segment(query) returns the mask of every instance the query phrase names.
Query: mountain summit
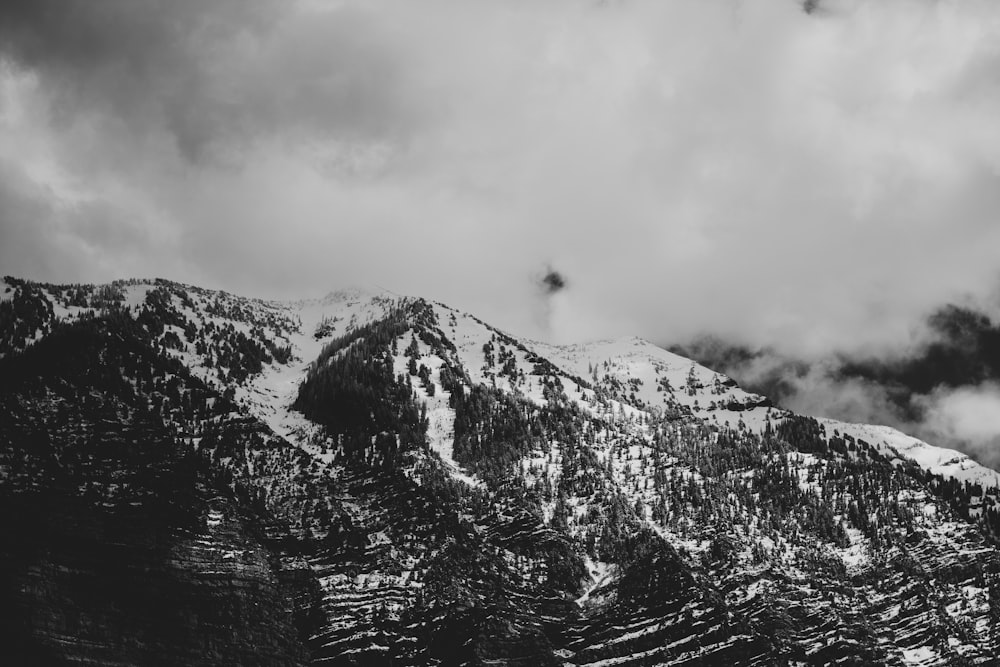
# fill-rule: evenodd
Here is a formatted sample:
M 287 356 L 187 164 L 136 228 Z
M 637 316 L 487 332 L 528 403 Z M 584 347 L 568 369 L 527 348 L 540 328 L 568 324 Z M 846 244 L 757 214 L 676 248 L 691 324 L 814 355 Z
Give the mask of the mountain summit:
M 800 416 L 774 406 L 717 372 L 637 338 L 558 346 L 517 338 L 448 305 L 386 293 L 347 289 L 313 300 L 276 303 L 159 280 L 56 286 L 6 277 L 0 285 L 0 591 L 0 635 L 12 664 L 333 665 L 550 665 L 993 664 L 1000 647 L 999 475 L 958 452 L 939 448 L 888 428 Z

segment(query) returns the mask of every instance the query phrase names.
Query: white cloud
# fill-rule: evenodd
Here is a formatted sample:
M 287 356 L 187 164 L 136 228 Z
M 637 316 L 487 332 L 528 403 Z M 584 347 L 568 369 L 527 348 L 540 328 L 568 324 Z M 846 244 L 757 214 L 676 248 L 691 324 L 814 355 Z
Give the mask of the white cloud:
M 941 389 L 922 400 L 928 412 L 925 423 L 928 428 L 950 439 L 970 442 L 974 452 L 1000 443 L 1000 386 L 994 383 L 985 383 L 975 387 L 966 387 L 950 390 Z M 1000 451 L 991 451 L 991 458 L 995 459 L 1000 456 Z

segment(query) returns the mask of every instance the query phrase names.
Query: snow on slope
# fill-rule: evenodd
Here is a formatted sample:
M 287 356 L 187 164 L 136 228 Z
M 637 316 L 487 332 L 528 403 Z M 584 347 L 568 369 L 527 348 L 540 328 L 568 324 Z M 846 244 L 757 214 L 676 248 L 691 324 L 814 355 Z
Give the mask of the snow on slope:
M 3 278 L 0 278 L 0 301 L 12 300 L 13 296 L 13 286 Z
M 558 367 L 592 381 L 599 386 L 622 387 L 618 394 L 635 405 L 655 409 L 678 404 L 687 408 L 698 418 L 738 429 L 741 422 L 748 429 L 762 431 L 767 419 L 780 417 L 781 412 L 766 408 L 766 399 L 741 389 L 729 378 L 681 356 L 672 353 L 638 337 L 630 337 L 586 343 L 556 346 L 529 340 L 527 344 Z
M 542 382 L 535 372 L 539 356 L 566 375 L 562 380 L 566 395 L 591 414 L 603 409 L 634 418 L 642 412 L 681 408 L 708 423 L 760 432 L 769 421 L 779 420 L 789 413 L 766 405 L 766 399 L 738 388 L 734 380 L 636 337 L 557 346 L 511 336 L 468 314 L 441 304 L 432 304 L 441 330 L 457 346 L 456 359 L 475 382 L 487 384 L 544 405 Z M 266 333 L 292 346 L 293 362 L 266 364 L 262 373 L 236 388 L 236 399 L 266 421 L 277 433 L 305 443 L 318 429 L 290 408 L 309 366 L 330 340 L 385 316 L 403 297 L 381 290 L 347 289 L 333 292 L 322 298 L 287 302 L 261 301 L 193 288 L 190 307 L 174 297 L 174 307 L 198 324 L 229 325 L 248 335 L 252 333 L 250 324 L 206 313 L 209 302 L 255 310 L 291 326 Z M 820 417 L 828 435 L 847 435 L 944 477 L 1000 488 L 1000 475 L 958 451 L 934 446 L 885 426 L 851 424 Z M 462 473 L 449 454 L 450 425 L 454 418 L 437 376 L 442 361 L 424 350 L 439 390 L 434 397 L 427 397 L 434 447 L 456 475 Z M 139 281 L 121 285 L 125 307 L 136 313 L 157 282 Z M 80 317 L 90 308 L 72 305 L 47 288 L 42 288 L 56 317 L 68 322 Z M 189 342 L 188 350 L 171 350 L 207 382 L 218 385 L 214 370 L 194 353 Z M 596 404 L 594 388 L 612 397 L 602 409 Z M 0 278 L 0 299 L 11 299 L 10 283 Z
M 636 412 L 635 408 L 667 409 L 674 405 L 684 406 L 697 418 L 722 426 L 762 432 L 768 421 L 776 422 L 789 415 L 787 411 L 767 406 L 766 398 L 744 391 L 730 378 L 637 337 L 624 338 L 557 346 L 525 339 L 517 340 L 524 348 L 548 361 L 567 375 L 580 378 L 598 387 L 621 388 L 614 393 L 624 404 L 624 412 Z M 517 380 L 484 364 L 483 345 L 492 344 L 497 354 L 507 334 L 491 327 L 475 317 L 440 304 L 434 304 L 442 330 L 456 345 L 460 359 L 474 382 L 481 382 L 522 395 L 537 403 L 544 403 L 540 385 L 530 377 L 534 366 L 523 351 L 507 345 L 507 352 L 512 358 Z M 847 423 L 821 418 L 829 437 L 836 431 L 853 436 L 943 477 L 1000 488 L 1000 473 L 979 464 L 959 451 L 934 446 L 886 426 Z M 564 382 L 567 396 L 578 401 L 584 409 L 593 412 L 593 391 L 580 386 L 574 379 L 566 378 Z
M 317 427 L 291 408 L 297 397 L 299 386 L 305 378 L 311 364 L 331 340 L 383 317 L 389 312 L 395 299 L 388 292 L 376 292 L 357 289 L 335 291 L 322 298 L 289 302 L 270 302 L 272 306 L 278 308 L 297 322 L 297 327 L 290 332 L 287 339 L 293 350 L 293 360 L 287 365 L 274 363 L 266 365 L 262 373 L 245 386 L 237 389 L 236 396 L 238 401 L 247 406 L 267 423 L 275 432 L 289 440 L 302 444 L 318 433 Z
M 528 354 L 516 346 L 513 338 L 501 331 L 492 327 L 470 314 L 461 312 L 440 304 L 434 304 L 434 310 L 442 331 L 456 347 L 456 360 L 467 371 L 472 382 L 484 384 L 525 398 L 539 404 L 545 403 L 541 384 L 538 377 L 533 374 L 535 364 L 528 359 Z M 566 390 L 568 395 L 581 399 L 585 396 L 584 389 L 570 380 Z M 502 361 L 497 363 L 501 356 L 512 360 L 506 370 Z M 485 349 L 488 345 L 492 350 L 489 355 L 493 357 L 493 363 L 489 363 Z
M 427 407 L 428 430 L 427 435 L 429 447 L 440 457 L 447 471 L 455 478 L 471 486 L 482 486 L 482 482 L 473 476 L 468 475 L 456 461 L 453 456 L 455 412 L 449 403 L 450 393 L 442 386 L 440 374 L 445 362 L 431 350 L 427 344 L 416 339 L 412 332 L 402 335 L 402 342 L 414 341 L 419 351 L 420 364 L 427 367 L 430 372 L 430 380 L 433 390 L 426 389 L 417 382 L 413 387 L 419 398 Z M 408 357 L 401 352 L 394 357 L 394 373 L 399 376 L 408 374 Z
M 527 344 L 561 368 L 584 377 L 594 377 L 593 370 L 600 381 L 607 377 L 614 378 L 631 389 L 640 403 L 653 407 L 667 405 L 671 400 L 688 407 L 697 418 L 735 428 L 741 423 L 749 430 L 761 432 L 768 420 L 778 420 L 787 415 L 785 411 L 761 406 L 763 398 L 740 389 L 732 380 L 684 357 L 672 353 L 635 337 L 582 344 L 555 346 L 534 342 Z M 959 451 L 932 445 L 887 426 L 847 423 L 820 417 L 829 437 L 836 431 L 867 442 L 881 451 L 915 463 L 922 468 L 947 479 L 980 484 L 985 487 L 1000 487 L 1000 473 L 978 463 Z
M 828 436 L 838 432 L 866 442 L 884 454 L 893 455 L 901 459 L 912 461 L 922 468 L 934 474 L 963 482 L 978 483 L 985 487 L 1000 487 L 1000 473 L 976 462 L 965 454 L 956 450 L 934 446 L 887 426 L 848 423 L 822 418 L 818 422 L 824 425 Z

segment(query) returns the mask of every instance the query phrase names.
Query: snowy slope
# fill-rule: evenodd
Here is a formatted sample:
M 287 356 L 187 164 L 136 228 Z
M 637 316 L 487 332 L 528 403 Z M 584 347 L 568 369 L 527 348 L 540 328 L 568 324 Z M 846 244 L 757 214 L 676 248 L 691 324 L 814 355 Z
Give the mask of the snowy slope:
M 380 654 L 395 641 L 385 628 L 421 603 L 436 565 L 438 582 L 460 576 L 477 557 L 474 580 L 487 583 L 502 570 L 505 610 L 530 616 L 543 607 L 560 637 L 558 653 L 566 664 L 611 665 L 727 661 L 732 664 L 770 664 L 793 644 L 801 663 L 821 664 L 845 659 L 864 646 L 869 664 L 952 665 L 961 656 L 979 659 L 992 649 L 990 565 L 997 555 L 986 536 L 919 475 L 858 449 L 842 455 L 757 436 L 799 421 L 705 367 L 635 337 L 559 346 L 514 337 L 464 312 L 379 291 L 346 290 L 308 301 L 268 302 L 172 284 L 136 280 L 113 291 L 119 307 L 145 315 L 152 346 L 233 401 L 232 419 L 263 422 L 277 437 L 242 440 L 216 462 L 262 496 L 296 539 L 316 540 L 304 565 L 318 580 L 327 625 L 311 639 L 327 657 Z M 327 344 L 405 307 L 407 318 L 372 358 L 390 361 L 392 372 L 426 411 L 426 438 L 390 473 L 362 468 L 375 459 L 376 437 L 363 432 L 360 458 L 345 462 L 344 452 L 330 446 L 329 433 L 292 408 L 311 366 Z M 828 441 L 850 435 L 891 459 L 905 459 L 946 478 L 997 486 L 997 475 L 952 450 L 937 448 L 884 427 L 820 421 Z M 458 392 L 486 386 L 517 400 L 484 402 L 490 409 L 526 415 L 530 425 L 503 442 L 501 478 L 455 439 L 456 423 L 510 416 L 464 410 L 445 387 L 446 368 Z M 43 287 L 53 319 L 83 318 L 100 289 L 81 299 L 70 290 Z M 248 338 L 274 352 L 262 366 L 243 376 L 228 347 Z M 451 477 L 453 507 L 422 494 L 436 480 Z M 470 551 L 437 561 L 456 544 L 455 530 L 468 530 Z M 405 627 L 411 633 L 452 613 L 443 608 Z M 43 320 L 28 337 L 42 339 L 53 325 Z M 475 594 L 463 589 L 455 606 L 474 604 Z M 548 573 L 561 569 L 565 578 L 554 584 Z M 775 631 L 786 644 L 769 644 Z
M 841 435 L 848 435 L 856 439 L 865 441 L 884 453 L 916 463 L 920 467 L 932 473 L 949 479 L 981 485 L 987 487 L 1000 488 L 1000 473 L 978 463 L 965 454 L 956 450 L 934 446 L 887 426 L 847 423 L 829 419 L 820 419 L 830 436 L 838 431 Z
M 765 398 L 741 390 L 732 379 L 641 339 L 633 337 L 556 346 L 509 335 L 473 316 L 441 304 L 432 304 L 442 334 L 456 345 L 454 362 L 466 369 L 473 383 L 483 383 L 544 405 L 542 387 L 535 369 L 540 359 L 562 372 L 566 395 L 592 413 L 638 415 L 645 411 L 681 411 L 713 425 L 762 432 L 768 422 L 776 423 L 786 415 L 785 411 L 769 407 Z M 191 298 L 185 303 L 175 297 L 173 307 L 201 328 L 210 323 L 220 327 L 229 326 L 248 335 L 256 329 L 275 341 L 292 346 L 293 358 L 289 364 L 267 363 L 262 373 L 235 387 L 236 399 L 268 423 L 278 434 L 300 440 L 312 427 L 290 408 L 310 363 L 330 340 L 383 317 L 394 305 L 415 300 L 378 289 L 351 288 L 335 291 L 322 298 L 285 302 L 262 301 L 186 286 Z M 885 426 L 854 424 L 821 418 L 828 436 L 838 433 L 864 441 L 884 451 L 947 478 L 1000 488 L 1000 475 L 958 451 L 934 446 Z M 72 303 L 73 288 L 86 290 L 89 299 L 113 288 L 122 306 L 136 314 L 159 282 L 139 280 L 103 286 L 36 286 L 49 302 L 52 318 L 71 322 L 94 310 L 85 300 Z M 175 332 L 188 349 L 170 351 L 209 383 L 220 387 L 216 371 L 197 355 L 181 329 Z M 447 400 L 439 393 L 429 406 L 434 417 L 436 450 L 444 451 L 449 419 Z M 44 323 L 21 343 L 26 345 L 43 337 L 52 327 Z M 15 287 L 5 280 L 0 283 L 0 302 L 12 299 Z M 428 358 L 428 364 L 436 370 L 444 360 Z M 234 311 L 247 316 L 233 318 L 225 314 Z
M 748 429 L 762 430 L 766 419 L 780 417 L 777 411 L 769 410 L 763 397 L 743 391 L 730 378 L 636 337 L 557 346 L 531 341 L 529 346 L 567 372 L 589 379 L 594 385 L 608 388 L 617 396 L 638 407 L 646 409 L 669 409 L 678 405 L 683 406 L 700 419 L 736 428 L 741 420 Z
M 267 306 L 277 309 L 294 324 L 286 339 L 293 349 L 293 360 L 288 364 L 268 364 L 262 373 L 245 386 L 237 389 L 237 399 L 267 423 L 279 434 L 295 442 L 302 442 L 315 430 L 313 425 L 292 409 L 299 387 L 311 364 L 319 355 L 325 345 L 335 338 L 385 316 L 396 299 L 389 292 L 361 290 L 360 287 L 332 292 L 323 298 L 288 302 L 270 302 Z

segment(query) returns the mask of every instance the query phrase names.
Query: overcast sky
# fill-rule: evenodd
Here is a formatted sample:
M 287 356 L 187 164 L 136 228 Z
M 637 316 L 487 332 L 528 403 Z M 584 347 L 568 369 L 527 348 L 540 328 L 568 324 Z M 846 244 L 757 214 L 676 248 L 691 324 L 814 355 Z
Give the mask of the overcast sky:
M 810 15 L 793 0 L 557 1 L 399 1 L 7 0 L 0 4 L 0 272 L 56 283 L 157 275 L 266 298 L 315 296 L 348 284 L 370 284 L 450 302 L 518 333 L 557 340 L 635 333 L 666 344 L 704 330 L 805 355 L 840 350 L 899 350 L 919 339 L 919 317 L 945 301 L 966 300 L 996 309 L 1000 245 L 1000 7 L 996 0 L 822 0 Z M 554 294 L 543 278 L 553 268 L 566 280 Z

